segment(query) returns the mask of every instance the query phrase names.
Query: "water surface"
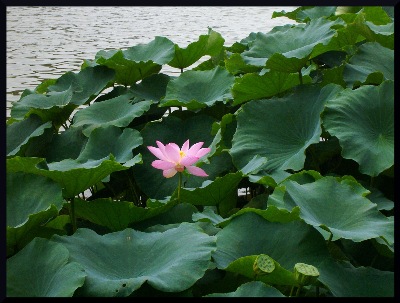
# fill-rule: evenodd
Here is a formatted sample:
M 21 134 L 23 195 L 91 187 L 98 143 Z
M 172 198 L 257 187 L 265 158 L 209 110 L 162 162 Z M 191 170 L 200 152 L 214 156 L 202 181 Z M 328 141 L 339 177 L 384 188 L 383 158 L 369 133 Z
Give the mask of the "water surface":
M 13 102 L 19 100 L 24 89 L 33 89 L 45 79 L 56 79 L 68 71 L 79 72 L 83 59 L 94 59 L 95 54 L 100 50 L 115 49 L 124 49 L 142 43 L 148 44 L 157 36 L 166 37 L 181 47 L 185 47 L 190 43 L 197 41 L 199 36 L 208 34 L 208 27 L 221 34 L 225 41 L 225 46 L 230 46 L 235 42 L 247 37 L 251 32 L 268 32 L 275 26 L 295 23 L 294 21 L 284 17 L 271 19 L 273 11 L 292 11 L 297 7 L 251 6 L 234 7 L 230 6 L 186 6 L 125 6 L 121 7 L 99 6 L 7 6 L 6 13 L 7 95 L 7 117 Z M 163 67 L 163 72 L 167 73 L 173 71 Z

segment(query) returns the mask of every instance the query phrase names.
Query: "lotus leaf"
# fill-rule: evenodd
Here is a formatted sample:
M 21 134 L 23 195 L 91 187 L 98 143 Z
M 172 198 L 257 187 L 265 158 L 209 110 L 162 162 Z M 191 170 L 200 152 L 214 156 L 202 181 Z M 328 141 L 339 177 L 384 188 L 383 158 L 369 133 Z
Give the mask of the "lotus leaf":
M 314 86 L 302 86 L 295 93 L 283 98 L 273 98 L 266 100 L 256 100 L 245 103 L 237 116 L 237 129 L 232 141 L 232 147 L 230 151 L 235 165 L 238 169 L 244 168 L 253 157 L 258 156 L 264 157 L 269 160 L 261 168 L 268 171 L 289 169 L 298 170 L 303 168 L 305 157 L 305 150 L 310 144 L 319 142 L 321 131 L 320 115 L 326 102 L 334 97 L 341 89 L 338 85 L 328 85 L 321 89 Z
M 39 238 L 35 238 L 18 254 L 12 257 L 7 260 L 7 297 L 72 297 L 76 289 L 82 286 L 84 283 L 86 275 L 82 265 L 76 262 L 69 262 L 69 253 L 65 246 L 61 244 L 52 242 L 46 239 Z
M 195 110 L 207 106 L 211 106 L 218 101 L 225 102 L 232 97 L 230 91 L 231 88 L 234 82 L 234 77 L 221 67 L 217 66 L 213 70 L 201 71 L 187 71 L 183 73 L 176 79 L 170 81 L 167 86 L 166 96 L 160 103 L 161 106 L 184 106 L 191 110 Z
M 373 73 L 378 73 L 382 74 L 384 80 L 394 80 L 394 51 L 384 47 L 376 42 L 368 42 L 359 47 L 356 54 L 350 58 L 349 62 L 344 66 L 343 77 L 348 86 L 353 86 L 358 83 L 363 83 L 367 80 L 369 75 Z M 380 83 L 373 83 L 375 84 L 381 84 Z
M 286 191 L 295 204 L 300 207 L 300 217 L 309 224 L 315 226 L 319 226 L 324 225 L 338 238 L 342 237 L 357 242 L 377 237 L 383 236 L 391 243 L 393 243 L 394 224 L 378 211 L 376 205 L 357 193 L 347 184 L 340 183 L 333 177 L 325 177 L 314 182 L 301 185 L 293 181 L 285 181 Z M 342 211 L 346 208 L 346 212 Z
M 270 222 L 254 212 L 247 212 L 235 218 L 217 234 L 217 249 L 213 254 L 214 260 L 218 268 L 225 268 L 232 262 L 242 257 L 246 256 L 262 254 L 267 254 L 279 263 L 285 268 L 293 268 L 294 265 L 299 262 L 310 264 L 318 267 L 318 264 L 328 257 L 328 252 L 323 238 L 315 229 L 300 221 L 294 221 L 286 223 Z
M 364 86 L 355 90 L 347 89 L 337 96 L 328 101 L 322 117 L 323 124 L 329 133 L 337 137 L 342 148 L 342 157 L 355 160 L 360 165 L 359 169 L 363 173 L 371 176 L 375 176 L 394 165 L 394 85 L 392 81 L 386 81 L 378 86 Z
M 251 282 L 245 283 L 238 287 L 236 291 L 228 293 L 215 293 L 204 296 L 206 297 L 284 297 L 282 293 L 278 290 L 273 287 L 269 286 L 262 282 L 258 281 L 253 281 Z
M 125 201 L 113 201 L 110 199 L 98 199 L 89 201 L 85 201 L 81 199 L 75 199 L 75 208 L 77 216 L 84 219 L 97 224 L 108 227 L 112 231 L 119 231 L 125 229 L 132 223 L 142 221 L 160 214 L 167 211 L 175 205 L 174 203 L 168 203 L 158 207 L 146 208 L 135 206 L 133 202 Z
M 335 30 L 330 28 L 337 23 L 322 18 L 312 20 L 304 26 L 288 27 L 281 27 L 274 31 L 266 34 L 262 33 L 258 33 L 249 50 L 242 53 L 243 57 L 248 64 L 263 66 L 279 71 L 293 73 L 300 71 L 307 60 L 329 50 L 329 47 L 325 50 L 321 48 L 317 50 L 316 45 L 327 45 L 335 34 Z
M 32 139 L 42 135 L 45 131 L 47 129 L 51 128 L 52 126 L 51 122 L 43 123 L 39 117 L 35 115 L 32 115 L 24 120 L 12 123 L 11 125 L 7 125 L 7 131 L 6 135 L 8 139 L 6 148 L 7 156 L 13 156 L 19 154 L 19 155 L 23 154 L 23 151 L 27 149 L 27 145 L 32 142 Z
M 320 275 L 319 280 L 331 290 L 334 296 L 341 297 L 394 297 L 394 272 L 381 271 L 370 267 L 355 267 L 348 262 L 342 261 L 337 262 L 323 262 L 320 266 Z
M 208 267 L 212 252 L 215 248 L 215 238 L 207 235 L 198 227 L 189 223 L 182 223 L 179 227 L 170 229 L 164 232 L 145 233 L 129 229 L 101 236 L 89 229 L 80 229 L 72 236 L 54 236 L 53 240 L 66 246 L 70 254 L 70 259 L 83 265 L 87 275 L 86 279 L 81 291 L 82 296 L 104 296 L 109 297 L 129 295 L 147 281 L 153 287 L 159 290 L 169 292 L 177 292 L 185 290 L 194 284 L 199 278 L 203 276 Z

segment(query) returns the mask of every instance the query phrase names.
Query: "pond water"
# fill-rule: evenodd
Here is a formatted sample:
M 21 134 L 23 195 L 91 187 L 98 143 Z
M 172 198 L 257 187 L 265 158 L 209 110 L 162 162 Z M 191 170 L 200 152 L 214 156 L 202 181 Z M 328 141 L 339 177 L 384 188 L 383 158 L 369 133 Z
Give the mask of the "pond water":
M 67 71 L 79 72 L 83 59 L 94 59 L 95 54 L 100 50 L 115 49 L 124 49 L 142 43 L 146 44 L 152 41 L 157 36 L 166 37 L 181 47 L 185 47 L 190 43 L 197 41 L 199 36 L 208 34 L 208 27 L 221 34 L 225 41 L 225 46 L 230 46 L 235 42 L 247 37 L 251 32 L 268 32 L 276 26 L 296 23 L 292 20 L 284 17 L 271 19 L 274 11 L 283 11 L 290 12 L 298 7 L 292 6 L 279 7 L 273 6 L 245 6 L 241 7 L 223 6 L 127 6 L 119 7 L 99 6 L 6 6 L 6 63 L 7 75 L 6 108 L 8 117 L 13 102 L 19 100 L 22 92 L 26 89 L 33 89 L 45 79 L 56 79 Z M 163 73 L 173 72 L 167 68 L 163 68 Z

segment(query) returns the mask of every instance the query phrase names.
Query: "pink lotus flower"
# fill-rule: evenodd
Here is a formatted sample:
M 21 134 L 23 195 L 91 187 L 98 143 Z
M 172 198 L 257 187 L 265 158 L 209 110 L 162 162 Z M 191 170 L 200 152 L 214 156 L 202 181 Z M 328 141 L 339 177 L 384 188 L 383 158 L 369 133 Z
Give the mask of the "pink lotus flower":
M 206 177 L 208 176 L 204 170 L 193 165 L 203 156 L 210 152 L 211 148 L 201 148 L 204 142 L 195 143 L 192 147 L 189 148 L 189 138 L 182 146 L 181 150 L 178 145 L 174 143 L 169 143 L 165 145 L 159 141 L 156 141 L 158 148 L 149 145 L 148 148 L 152 154 L 156 156 L 159 160 L 154 160 L 151 165 L 155 168 L 163 170 L 163 176 L 167 178 L 173 177 L 178 172 L 183 172 L 185 167 L 190 174 L 202 177 Z

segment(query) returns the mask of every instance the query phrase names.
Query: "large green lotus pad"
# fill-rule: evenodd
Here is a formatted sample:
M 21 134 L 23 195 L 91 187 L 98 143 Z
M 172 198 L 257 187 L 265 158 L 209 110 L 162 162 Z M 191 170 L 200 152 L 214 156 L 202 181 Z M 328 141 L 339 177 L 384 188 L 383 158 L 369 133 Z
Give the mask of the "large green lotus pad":
M 127 296 L 140 287 L 146 281 L 153 287 L 159 290 L 169 292 L 178 292 L 187 289 L 203 276 L 209 265 L 212 251 L 215 250 L 215 237 L 206 235 L 201 228 L 189 223 L 182 223 L 179 227 L 170 229 L 162 233 L 160 232 L 147 233 L 129 229 L 100 236 L 90 229 L 80 229 L 72 236 L 53 236 L 54 241 L 64 244 L 70 252 L 71 260 L 75 261 L 84 265 L 87 277 L 81 293 L 85 296 Z

